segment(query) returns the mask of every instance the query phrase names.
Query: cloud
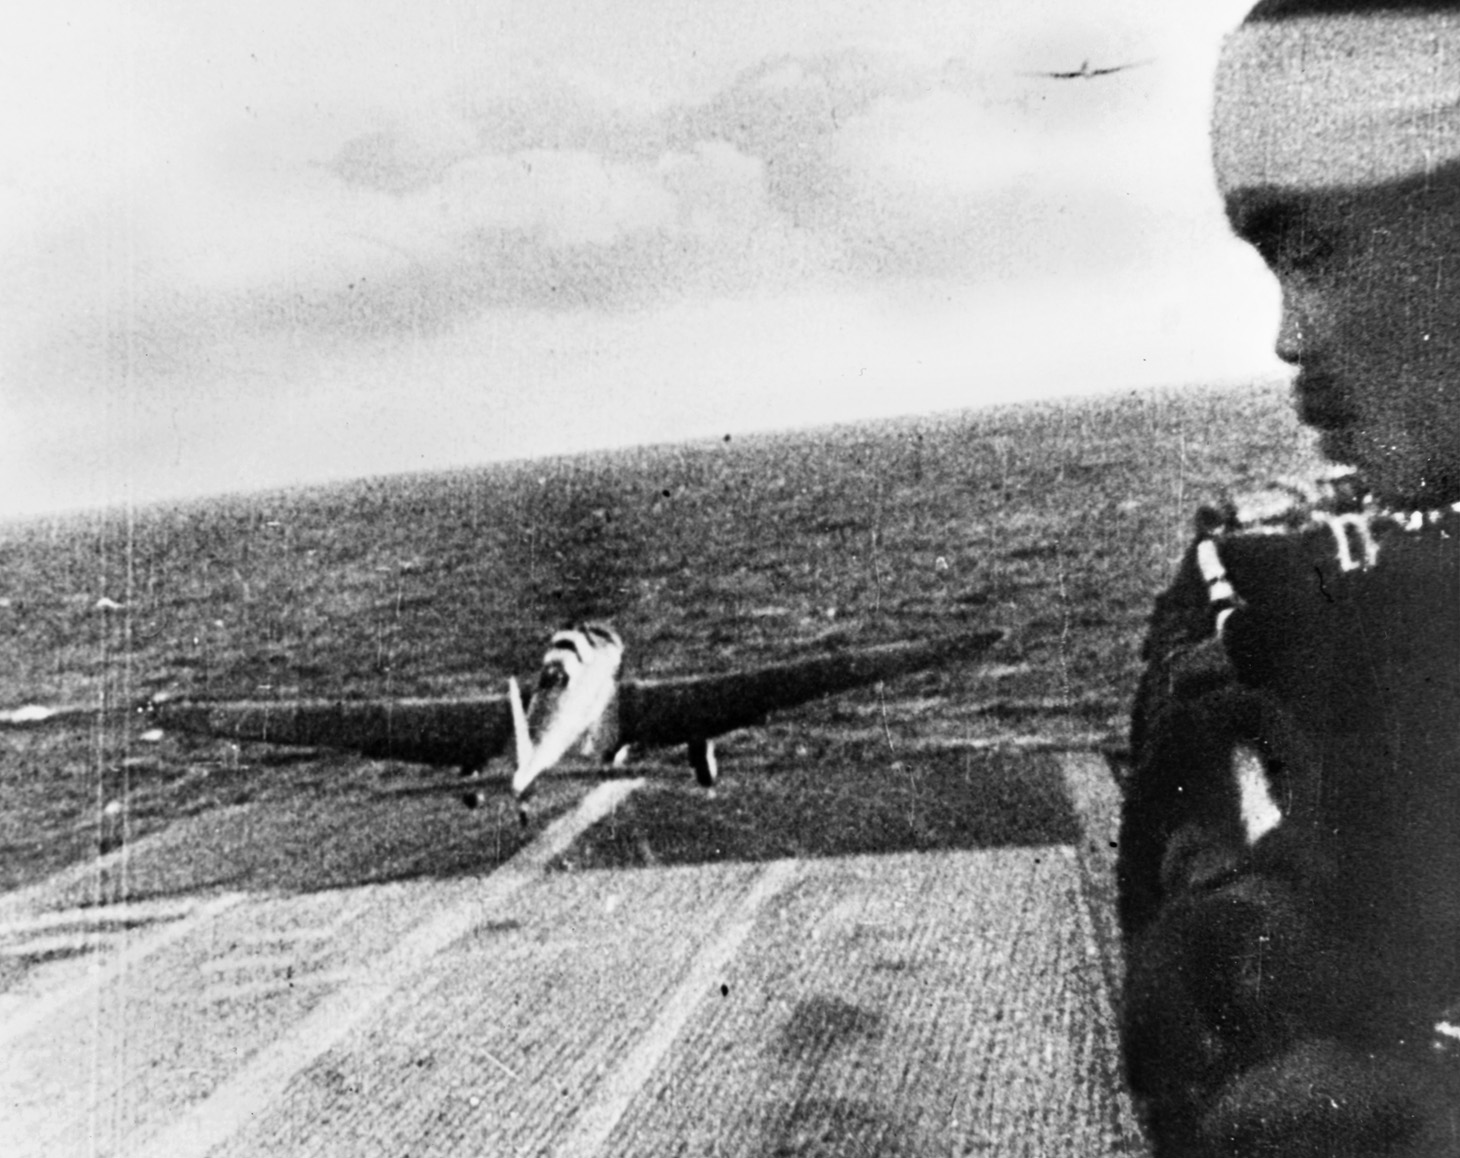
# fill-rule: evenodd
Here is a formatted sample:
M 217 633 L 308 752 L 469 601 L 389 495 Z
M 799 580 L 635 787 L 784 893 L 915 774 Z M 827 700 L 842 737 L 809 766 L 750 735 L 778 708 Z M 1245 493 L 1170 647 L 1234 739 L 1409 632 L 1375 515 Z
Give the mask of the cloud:
M 667 137 L 682 148 L 701 141 L 723 141 L 762 161 L 766 171 L 766 188 L 772 204 L 798 224 L 813 224 L 845 197 L 844 172 L 832 162 L 836 139 L 845 125 L 885 94 L 926 84 L 895 63 L 866 52 L 847 50 L 835 53 L 803 58 L 785 56 L 767 60 L 741 73 L 728 87 L 703 104 L 670 110 L 665 119 Z
M 1139 256 L 1140 215 L 1147 200 L 1124 186 L 1098 148 L 1133 97 L 1122 87 L 1095 131 L 1087 131 L 1100 101 L 1077 97 L 1081 123 L 1072 127 L 1066 98 L 1023 107 L 1007 77 L 991 86 L 966 58 L 919 63 L 885 54 L 850 49 L 807 56 L 777 55 L 741 72 L 705 100 L 660 108 L 577 78 L 545 77 L 514 98 L 457 99 L 450 133 L 397 126 L 356 136 L 339 148 L 330 169 L 350 190 L 380 198 L 368 229 L 385 267 L 369 271 L 377 286 L 410 284 L 407 296 L 432 298 L 429 313 L 440 321 L 499 305 L 629 307 L 707 286 L 720 293 L 762 288 L 768 279 L 926 277 L 972 282 L 1014 276 L 1032 256 L 1037 273 L 1065 262 L 1127 262 Z M 398 295 L 386 294 L 370 314 L 377 324 Z M 389 249 L 408 264 L 384 260 Z
M 527 150 L 509 155 L 490 155 L 466 160 L 448 169 L 438 187 L 420 194 L 430 203 L 427 212 L 435 211 L 444 230 L 452 235 L 510 232 L 532 236 L 546 248 L 607 247 L 625 236 L 671 228 L 677 219 L 676 201 L 651 169 L 613 162 L 592 153 L 564 150 Z
M 1084 367 L 1094 349 L 1124 345 L 1126 368 L 1165 343 L 1168 314 L 1180 342 L 1208 351 L 1237 301 L 1172 307 L 1223 228 L 1207 175 L 1204 70 L 1225 17 L 1154 4 L 1096 21 L 1082 3 L 909 6 L 889 0 L 795 8 L 547 0 L 527 8 L 472 0 L 227 4 L 143 0 L 123 14 L 103 0 L 66 0 L 0 85 L 0 246 L 9 276 L 0 288 L 2 392 L 10 483 L 44 497 L 89 461 L 102 487 L 129 463 L 142 490 L 207 489 L 553 449 L 570 412 L 578 444 L 678 435 L 700 423 L 786 422 L 874 406 L 914 407 L 967 377 L 1028 381 L 1052 365 L 1051 326 L 1070 365 Z M 1154 61 L 1107 84 L 1043 82 L 1023 74 L 1088 57 Z M 1142 286 L 1150 309 L 1142 327 L 1119 321 Z
M 53 290 L 43 309 L 17 302 L 60 345 L 113 360 L 125 349 L 130 373 L 154 376 L 188 372 L 209 350 L 311 334 L 317 343 L 388 343 L 443 332 L 489 310 L 637 310 L 688 296 L 720 296 L 818 284 L 860 287 L 927 279 L 965 285 L 1139 262 L 1152 243 L 1144 216 L 1159 197 L 1130 176 L 1150 162 L 1149 136 L 1130 117 L 1159 94 L 1159 73 L 1109 91 L 1108 106 L 1064 89 L 1034 102 L 1006 68 L 994 78 L 976 57 L 911 57 L 851 48 L 826 53 L 772 56 L 739 72 L 701 100 L 658 103 L 587 73 L 537 68 L 508 82 L 495 75 L 477 87 L 436 88 L 413 107 L 308 116 L 289 103 L 258 109 L 162 162 L 133 170 L 116 202 L 23 247 L 25 265 Z M 1123 161 L 1112 141 L 1148 148 L 1146 162 Z
M 994 113 L 971 95 L 939 87 L 907 98 L 878 100 L 849 123 L 836 142 L 836 163 L 857 176 L 852 184 L 895 187 L 898 196 L 920 198 L 977 194 L 1004 188 L 1024 180 L 1046 165 L 1046 139 L 1034 127 Z
M 367 138 L 369 145 L 344 151 L 353 164 L 371 158 L 370 181 L 344 181 L 333 166 L 309 166 L 242 179 L 205 167 L 152 184 L 137 212 L 119 212 L 103 234 L 125 243 L 127 262 L 114 265 L 78 232 L 66 246 L 54 238 L 30 247 L 31 288 L 53 282 L 46 310 L 29 303 L 43 338 L 22 355 L 12 390 L 43 395 L 58 378 L 78 384 L 121 373 L 139 382 L 212 373 L 234 361 L 254 367 L 252 388 L 266 395 L 282 377 L 259 370 L 280 365 L 305 340 L 317 358 L 361 344 L 380 346 L 428 338 L 491 310 L 638 309 L 688 292 L 734 293 L 807 263 L 804 242 L 785 229 L 767 202 L 763 163 L 722 142 L 704 142 L 642 161 L 613 160 L 587 151 L 538 149 L 449 157 L 441 147 L 393 145 L 382 157 L 380 138 Z M 86 286 L 84 296 L 67 298 L 70 285 Z
M 464 150 L 432 145 L 398 129 L 380 129 L 352 138 L 341 147 L 329 167 L 345 184 L 379 192 L 402 195 L 417 191 L 440 181 L 450 166 L 466 154 Z
M 440 330 L 487 308 L 573 309 L 637 307 L 684 292 L 700 278 L 737 282 L 763 277 L 763 262 L 777 235 L 774 214 L 767 208 L 763 165 L 725 143 L 702 143 L 685 152 L 668 151 L 649 161 L 615 160 L 580 150 L 528 149 L 509 154 L 479 154 L 444 165 L 438 179 L 397 195 L 369 189 L 350 193 L 369 202 L 352 211 L 352 274 L 342 269 L 309 281 L 296 280 L 287 293 L 255 294 L 254 320 L 263 327 L 294 326 L 367 334 Z

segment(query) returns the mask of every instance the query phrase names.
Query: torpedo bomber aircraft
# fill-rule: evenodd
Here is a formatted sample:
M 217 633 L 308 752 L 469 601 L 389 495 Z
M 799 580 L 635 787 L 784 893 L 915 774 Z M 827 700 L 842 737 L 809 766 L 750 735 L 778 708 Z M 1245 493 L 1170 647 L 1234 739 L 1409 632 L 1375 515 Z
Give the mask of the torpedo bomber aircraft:
M 617 631 L 602 623 L 588 623 L 553 634 L 529 701 L 525 704 L 516 678 L 509 679 L 507 694 L 423 699 L 312 701 L 215 700 L 162 695 L 145 705 L 155 726 L 168 731 L 275 744 L 336 749 L 365 756 L 460 768 L 463 797 L 470 807 L 483 803 L 486 789 L 508 786 L 522 810 L 538 778 L 571 755 L 621 767 L 630 749 L 685 745 L 698 784 L 711 788 L 719 777 L 713 741 L 724 733 L 765 723 L 771 713 L 911 672 L 976 658 L 1002 638 L 1002 631 L 969 632 L 926 641 L 877 645 L 723 674 L 640 680 L 619 678 L 624 648 Z M 515 768 L 509 782 L 480 775 L 488 762 L 508 751 L 515 746 Z

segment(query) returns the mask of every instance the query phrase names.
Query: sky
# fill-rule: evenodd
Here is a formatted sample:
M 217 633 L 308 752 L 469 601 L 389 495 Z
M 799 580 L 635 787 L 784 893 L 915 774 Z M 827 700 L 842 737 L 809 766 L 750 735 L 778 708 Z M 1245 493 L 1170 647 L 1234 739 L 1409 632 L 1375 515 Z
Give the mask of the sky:
M 26 0 L 0 80 L 0 516 L 279 486 L 1117 389 L 1275 378 L 1276 290 L 1255 257 L 1229 235 L 1212 182 L 1207 136 L 1210 80 L 1221 38 L 1248 6 L 1223 0 L 960 0 Z M 1084 63 L 1137 66 L 1105 77 L 1053 80 Z

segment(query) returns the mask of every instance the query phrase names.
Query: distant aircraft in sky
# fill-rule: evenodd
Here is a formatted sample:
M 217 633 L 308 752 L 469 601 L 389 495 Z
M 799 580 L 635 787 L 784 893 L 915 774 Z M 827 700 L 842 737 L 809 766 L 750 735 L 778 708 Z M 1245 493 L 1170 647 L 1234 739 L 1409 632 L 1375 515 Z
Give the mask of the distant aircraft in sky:
M 1149 59 L 1091 69 L 1089 60 L 1085 59 L 1078 70 L 1068 71 L 1044 71 L 1027 73 L 1023 75 L 1059 79 L 1088 79 L 1112 74 L 1143 66 L 1153 62 Z
M 711 788 L 718 778 L 713 739 L 728 732 L 765 723 L 771 713 L 903 674 L 978 657 L 1003 637 L 995 630 L 959 634 L 929 641 L 868 646 L 731 673 L 650 680 L 619 680 L 623 644 L 614 630 L 602 624 L 589 624 L 554 634 L 527 707 L 514 678 L 506 696 L 352 701 L 235 701 L 158 697 L 148 705 L 152 722 L 161 729 L 248 741 L 343 750 L 371 757 L 459 768 L 467 779 L 457 783 L 470 806 L 484 802 L 484 788 L 504 787 L 502 778 L 481 778 L 481 769 L 515 743 L 516 763 L 509 787 L 521 808 L 539 777 L 571 754 L 621 766 L 631 745 L 647 749 L 685 744 L 698 783 Z

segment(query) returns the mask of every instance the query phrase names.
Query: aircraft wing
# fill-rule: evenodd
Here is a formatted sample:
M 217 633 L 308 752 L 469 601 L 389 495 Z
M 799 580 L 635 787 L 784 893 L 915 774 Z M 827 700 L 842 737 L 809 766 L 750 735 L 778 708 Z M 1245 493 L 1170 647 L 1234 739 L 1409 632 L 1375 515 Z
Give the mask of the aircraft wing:
M 457 698 L 343 701 L 220 701 L 182 698 L 154 700 L 147 709 L 154 723 L 163 729 L 256 742 L 337 749 L 367 756 L 477 771 L 515 742 L 511 708 L 506 695 Z M 616 743 L 653 747 L 681 744 L 700 745 L 729 731 L 763 723 L 772 712 L 921 669 L 978 657 L 1002 637 L 1002 631 L 983 631 L 930 641 L 879 645 L 726 674 L 648 681 L 625 681 L 618 686 Z
M 149 706 L 155 724 L 165 729 L 242 740 L 353 751 L 368 757 L 478 769 L 513 744 L 513 727 L 510 706 L 506 696 L 479 696 L 448 699 L 407 699 L 384 701 L 253 701 L 161 700 Z
M 979 656 L 1002 638 L 1002 631 L 984 631 L 931 641 L 881 645 L 783 663 L 750 671 L 658 681 L 626 682 L 619 689 L 619 741 L 651 747 L 703 741 L 737 729 L 764 723 L 770 713 L 910 672 Z

